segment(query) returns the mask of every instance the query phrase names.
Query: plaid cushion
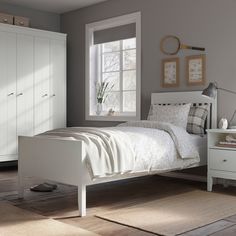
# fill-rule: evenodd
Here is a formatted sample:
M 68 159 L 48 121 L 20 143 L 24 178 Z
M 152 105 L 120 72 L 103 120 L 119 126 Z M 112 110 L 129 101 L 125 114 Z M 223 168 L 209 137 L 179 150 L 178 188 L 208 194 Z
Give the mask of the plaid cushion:
M 202 136 L 205 134 L 205 126 L 206 120 L 208 113 L 208 105 L 203 105 L 199 106 L 199 105 L 197 106 L 192 106 L 189 113 L 187 127 L 187 132 L 191 134 L 194 134 Z

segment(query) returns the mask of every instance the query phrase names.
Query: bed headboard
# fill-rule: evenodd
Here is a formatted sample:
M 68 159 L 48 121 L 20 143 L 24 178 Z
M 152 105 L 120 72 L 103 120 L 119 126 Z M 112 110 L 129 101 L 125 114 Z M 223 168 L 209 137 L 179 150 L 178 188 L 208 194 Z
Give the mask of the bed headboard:
M 215 99 L 207 98 L 209 97 L 202 96 L 202 91 L 193 91 L 189 92 L 170 92 L 152 93 L 151 100 L 151 104 L 156 104 L 163 105 L 191 103 L 198 105 L 201 104 L 209 104 L 209 107 L 207 121 L 207 128 L 216 128 L 217 126 L 217 96 Z

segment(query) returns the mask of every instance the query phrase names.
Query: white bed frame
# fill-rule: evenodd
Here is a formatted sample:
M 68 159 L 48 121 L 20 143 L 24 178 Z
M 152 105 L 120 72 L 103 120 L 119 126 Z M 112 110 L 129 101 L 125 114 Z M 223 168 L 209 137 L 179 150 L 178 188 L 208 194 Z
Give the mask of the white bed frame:
M 19 188 L 18 189 L 19 198 L 24 198 L 25 177 L 35 177 L 56 182 L 78 186 L 78 200 L 79 214 L 81 217 L 86 215 L 86 186 L 106 182 L 113 181 L 147 175 L 147 173 L 141 173 L 122 175 L 114 177 L 105 178 L 93 181 L 90 178 L 85 162 L 85 154 L 83 145 L 83 141 L 48 138 L 38 136 L 36 137 L 31 137 L 19 136 L 19 150 L 18 173 Z M 217 100 L 212 100 L 201 95 L 201 91 L 195 91 L 193 92 L 179 92 L 157 93 L 152 93 L 151 103 L 154 104 L 164 104 L 162 105 L 181 103 L 210 104 L 209 114 L 207 124 L 207 128 L 215 128 L 217 119 Z M 206 156 L 202 156 L 201 159 L 206 160 Z

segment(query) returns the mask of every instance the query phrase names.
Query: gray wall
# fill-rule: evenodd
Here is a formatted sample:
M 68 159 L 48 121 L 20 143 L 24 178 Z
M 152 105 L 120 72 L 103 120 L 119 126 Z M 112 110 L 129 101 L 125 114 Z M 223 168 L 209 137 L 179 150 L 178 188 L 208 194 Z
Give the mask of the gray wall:
M 184 43 L 196 46 L 202 46 L 206 47 L 207 63 L 207 81 L 217 81 L 220 86 L 236 91 L 236 1 L 232 0 L 135 0 L 111 0 L 106 2 L 82 9 L 64 14 L 61 16 L 61 26 L 62 32 L 68 33 L 68 125 L 72 126 L 81 125 L 111 125 L 114 123 L 96 122 L 85 122 L 85 104 L 84 100 L 85 96 L 85 24 L 120 15 L 138 11 L 142 12 L 142 118 L 145 119 L 148 113 L 150 102 L 150 96 L 152 92 L 165 91 L 177 91 L 200 90 L 204 87 L 189 87 L 186 85 L 185 72 L 185 64 L 184 57 L 187 55 L 193 55 L 198 53 L 191 51 L 186 51 L 179 53 L 181 69 L 180 74 L 180 87 L 175 89 L 164 89 L 160 87 L 161 69 L 161 59 L 167 57 L 159 51 L 159 43 L 161 38 L 168 34 L 173 34 L 179 36 Z M 236 96 L 220 92 L 219 97 L 219 108 L 218 117 L 226 116 L 228 119 L 236 107 Z
M 28 8 L 4 3 L 0 3 L 0 12 L 6 13 L 14 15 L 22 16 L 30 18 L 30 24 L 32 28 L 36 28 L 46 30 L 60 32 L 60 15 L 58 14 L 41 11 L 36 10 Z

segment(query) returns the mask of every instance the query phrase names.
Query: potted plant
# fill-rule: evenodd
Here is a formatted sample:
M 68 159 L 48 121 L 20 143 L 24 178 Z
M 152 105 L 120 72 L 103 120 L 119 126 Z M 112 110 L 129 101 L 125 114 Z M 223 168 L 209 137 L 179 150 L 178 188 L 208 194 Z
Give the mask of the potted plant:
M 106 100 L 108 96 L 108 92 L 110 92 L 114 86 L 114 84 L 110 86 L 109 87 L 110 83 L 108 82 L 97 82 L 96 87 L 96 93 L 97 103 L 97 107 L 96 114 L 99 115 L 101 114 L 102 110 L 102 104 L 105 103 Z

